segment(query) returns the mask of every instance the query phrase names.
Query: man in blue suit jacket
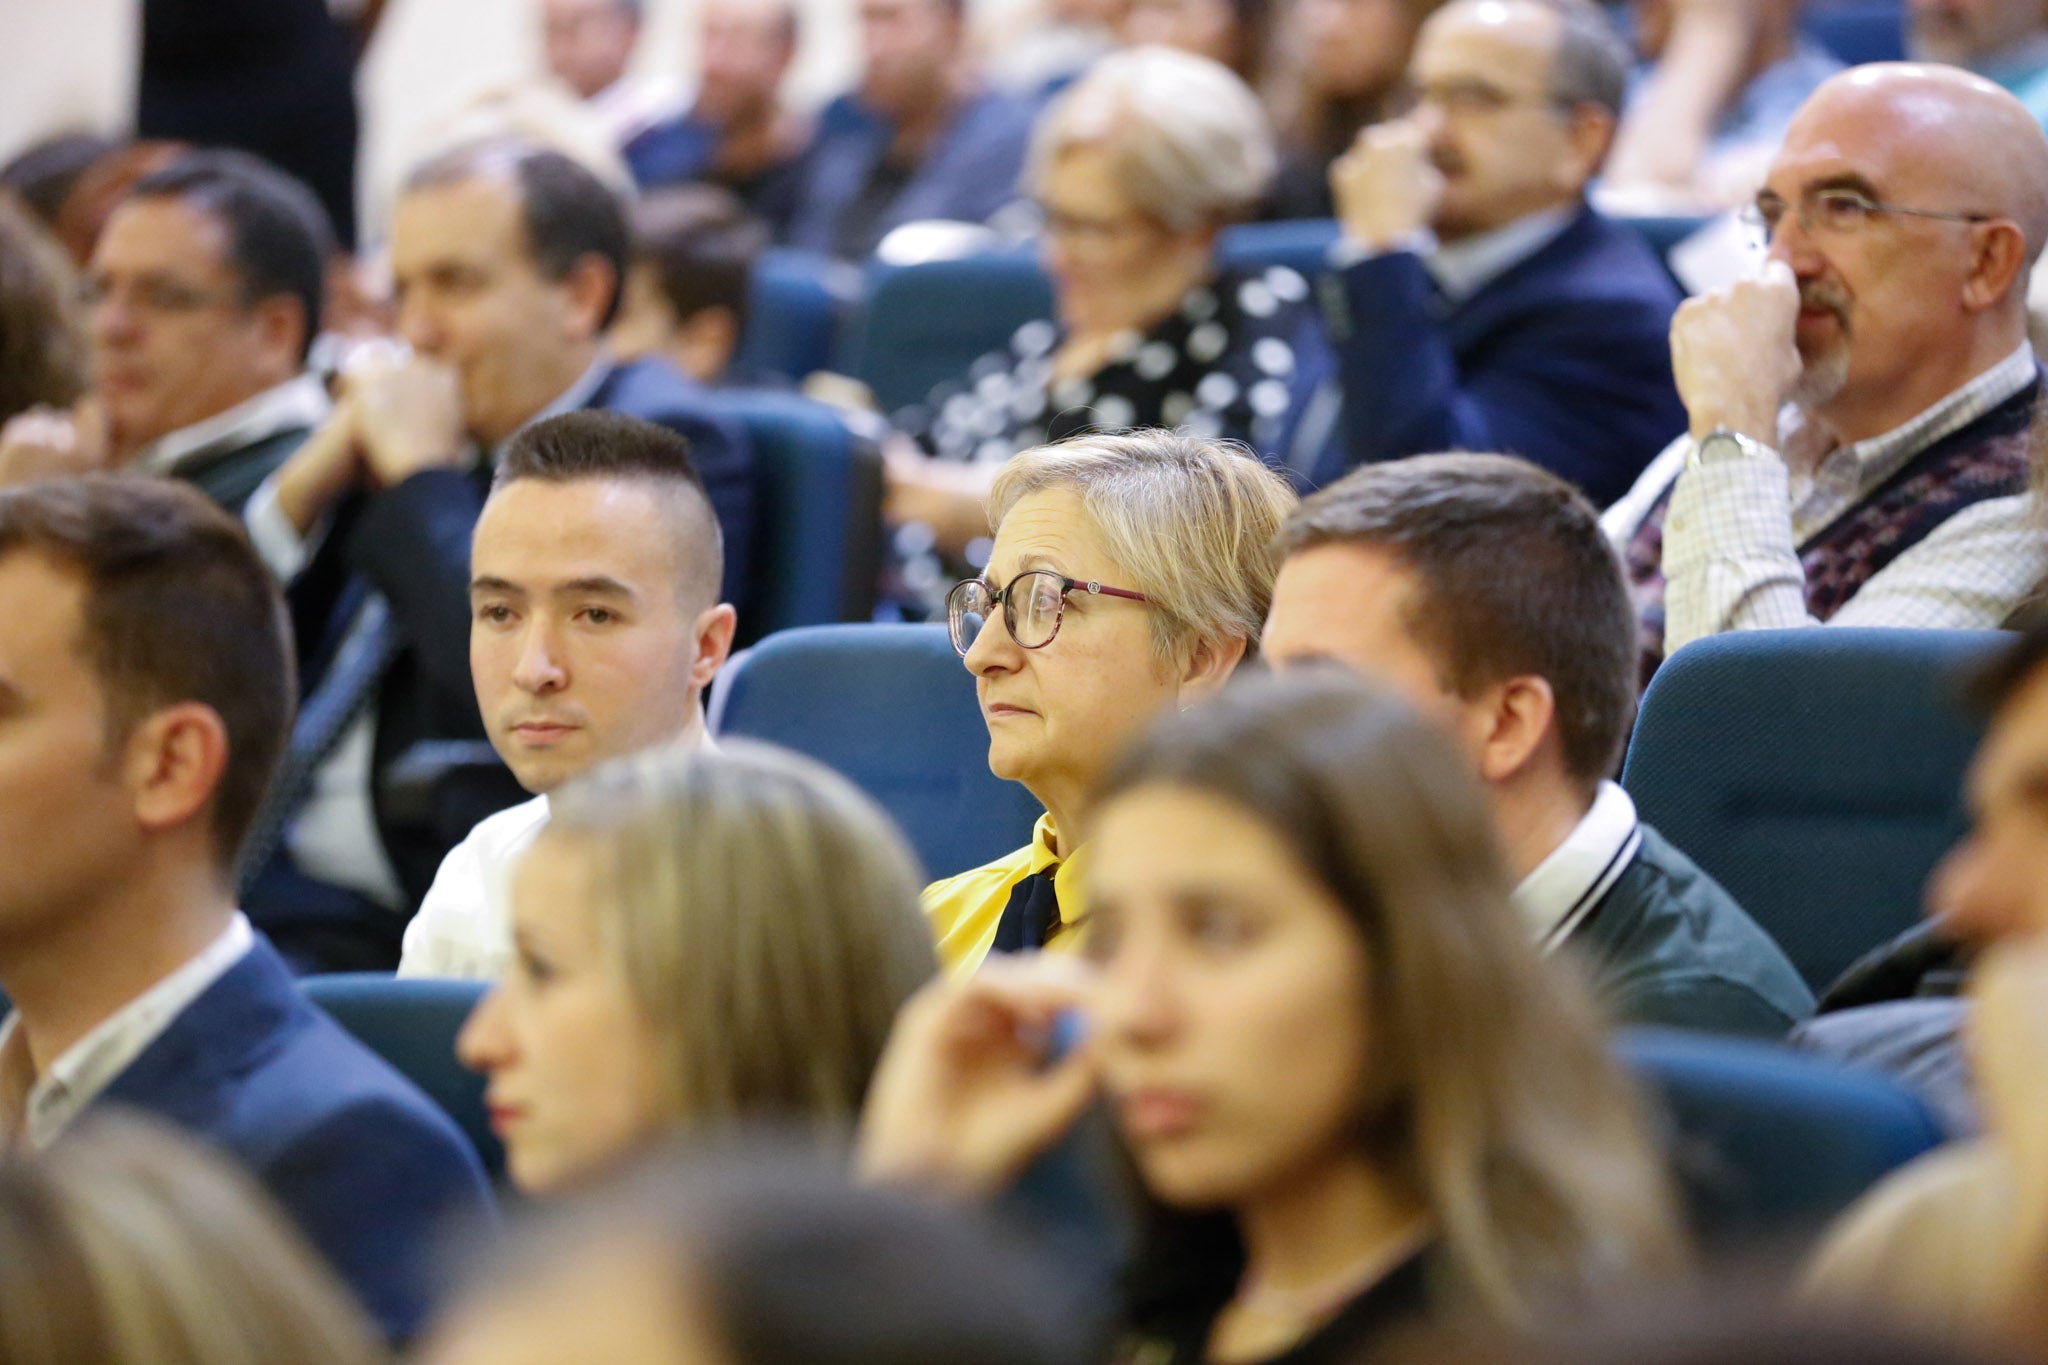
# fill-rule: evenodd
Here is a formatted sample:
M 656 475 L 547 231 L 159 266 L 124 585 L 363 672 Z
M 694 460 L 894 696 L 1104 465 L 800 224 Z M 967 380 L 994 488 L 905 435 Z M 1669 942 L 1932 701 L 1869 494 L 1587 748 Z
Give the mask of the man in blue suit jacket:
M 926 218 L 982 222 L 1016 199 L 1035 108 L 1027 101 L 978 89 L 966 65 L 964 0 L 866 0 L 860 8 L 864 66 L 860 88 L 823 110 L 813 145 L 805 152 L 788 244 L 853 260 L 867 256 L 893 227 Z
M 1343 235 L 1327 297 L 1344 401 L 1341 428 L 1313 472 L 1324 483 L 1358 464 L 1432 451 L 1464 449 L 1516 453 L 1571 480 L 1603 507 L 1625 493 L 1650 458 L 1686 426 L 1669 365 L 1668 328 L 1680 296 L 1667 271 L 1638 236 L 1587 209 L 1582 193 L 1606 155 L 1625 86 L 1628 53 L 1592 0 L 1457 0 L 1424 25 L 1410 71 L 1415 106 L 1411 117 L 1370 128 L 1331 172 Z
M 395 968 L 405 920 L 424 894 L 443 856 L 482 818 L 527 796 L 501 767 L 469 765 L 469 756 L 492 760 L 468 670 L 469 545 L 498 454 L 512 435 L 537 418 L 587 407 L 648 419 L 685 436 L 724 535 L 726 594 L 743 602 L 752 535 L 754 468 L 744 432 L 702 389 L 660 360 L 615 363 L 602 347 L 626 266 L 629 234 L 621 204 L 593 175 L 559 153 L 497 141 L 455 149 L 414 170 L 396 207 L 391 241 L 402 334 L 413 355 L 352 371 L 334 415 L 250 502 L 246 517 L 258 548 L 287 585 L 304 685 L 302 715 L 270 810 L 257 838 L 244 906 L 299 968 Z
M 235 908 L 233 869 L 289 728 L 291 673 L 278 590 L 235 521 L 192 488 L 167 480 L 104 477 L 24 486 L 0 498 L 0 689 L 8 719 L 0 771 L 0 983 L 16 1007 L 0 1029 L 0 1143 L 31 1152 L 60 1141 L 81 1115 L 101 1104 L 139 1108 L 183 1127 L 247 1166 L 397 1341 L 410 1337 L 425 1319 L 434 1245 L 450 1220 L 489 1220 L 491 1199 L 474 1151 L 429 1100 L 304 999 L 278 956 Z

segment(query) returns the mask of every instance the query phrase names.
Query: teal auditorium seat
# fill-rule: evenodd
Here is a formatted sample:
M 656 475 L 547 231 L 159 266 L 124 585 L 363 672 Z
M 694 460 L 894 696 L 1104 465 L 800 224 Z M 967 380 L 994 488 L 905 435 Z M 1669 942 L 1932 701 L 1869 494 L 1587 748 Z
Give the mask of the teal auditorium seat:
M 1761 1243 L 1793 1251 L 1886 1174 L 1936 1146 L 1944 1137 L 1933 1115 L 1917 1097 L 1883 1075 L 1852 1070 L 1768 1044 L 1673 1031 L 1623 1030 L 1617 1044 L 1620 1056 L 1657 1101 L 1664 1143 L 1695 1231 L 1705 1246 L 1755 1252 Z
M 910 265 L 869 264 L 864 298 L 846 337 L 838 368 L 868 385 L 885 414 L 922 401 L 938 383 L 962 379 L 975 358 L 1008 344 L 1015 330 L 1025 322 L 1053 316 L 1051 285 L 1038 265 L 1034 248 L 1027 247 Z
M 856 304 L 860 290 L 859 269 L 815 253 L 779 248 L 765 253 L 756 263 L 750 283 L 749 319 L 739 347 L 738 358 L 744 368 L 799 383 L 808 375 L 831 365 L 842 317 Z
M 1850 65 L 1904 59 L 1904 6 L 1901 0 L 1807 0 L 1798 22 L 1802 32 Z
M 881 457 L 873 442 L 855 434 L 831 408 L 786 392 L 721 389 L 714 401 L 745 424 L 756 453 L 758 479 L 750 601 L 740 604 L 741 643 L 793 626 L 866 619 L 872 615 L 881 563 Z
M 451 1118 L 473 1144 L 487 1173 L 495 1182 L 503 1176 L 503 1148 L 490 1128 L 484 1101 L 485 1078 L 462 1067 L 454 1056 L 457 1032 L 489 986 L 479 981 L 432 979 L 397 979 L 381 973 L 340 973 L 300 978 L 305 994 L 361 1042 L 413 1082 Z
M 939 625 L 869 625 L 807 627 L 770 636 L 735 664 L 721 707 L 719 732 L 769 741 L 808 755 L 845 775 L 875 799 L 901 826 L 929 876 L 936 878 L 967 870 L 1025 845 L 1041 809 L 1022 787 L 996 778 L 987 767 L 988 740 L 972 681 Z
M 1718 880 L 1780 944 L 1817 993 L 1862 953 L 1918 923 L 1928 873 L 1967 827 L 1959 787 L 1983 728 L 1958 697 L 1958 679 L 2005 638 L 1997 632 L 1822 628 L 1734 632 L 1689 644 L 1664 663 L 1644 698 L 1621 780 L 1644 818 Z

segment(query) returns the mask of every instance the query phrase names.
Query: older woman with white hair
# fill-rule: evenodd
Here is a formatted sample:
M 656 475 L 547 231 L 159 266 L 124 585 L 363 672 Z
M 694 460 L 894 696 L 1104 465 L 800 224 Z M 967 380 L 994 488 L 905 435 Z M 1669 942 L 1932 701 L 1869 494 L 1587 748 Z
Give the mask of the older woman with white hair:
M 943 965 L 959 973 L 975 969 L 989 953 L 1078 946 L 1086 914 L 1075 864 L 1085 854 L 1089 802 L 1100 775 L 1154 715 L 1212 697 L 1255 649 L 1275 578 L 1272 538 L 1296 499 L 1286 480 L 1238 447 L 1151 429 L 1129 434 L 1087 436 L 1023 452 L 1000 468 L 988 505 L 994 545 L 983 575 L 956 584 L 946 599 L 951 637 L 974 680 L 990 738 L 989 765 L 998 777 L 1021 782 L 1046 809 L 1028 845 L 1013 854 L 927 887 L 923 899 Z
M 1226 276 L 1218 271 L 1216 244 L 1222 228 L 1251 214 L 1277 167 L 1273 133 L 1258 99 L 1242 80 L 1214 60 L 1162 47 L 1138 47 L 1103 58 L 1049 107 L 1037 127 L 1025 176 L 1043 211 L 1042 261 L 1052 281 L 1057 318 L 1019 327 L 1006 349 L 985 356 L 898 422 L 927 454 L 900 449 L 889 462 L 889 520 L 929 524 L 941 551 L 957 556 L 983 531 L 981 510 L 997 467 L 1018 450 L 1079 434 L 1158 426 L 1243 442 L 1269 458 L 1281 449 L 1296 409 L 1320 371 L 1323 342 L 1308 283 L 1295 271 L 1275 266 Z

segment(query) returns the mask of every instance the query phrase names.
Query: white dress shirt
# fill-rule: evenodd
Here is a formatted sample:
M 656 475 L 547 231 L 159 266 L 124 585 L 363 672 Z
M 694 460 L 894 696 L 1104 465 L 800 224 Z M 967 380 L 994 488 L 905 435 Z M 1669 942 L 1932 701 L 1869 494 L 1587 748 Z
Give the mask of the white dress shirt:
M 1877 490 L 1917 455 L 2007 401 L 2033 381 L 2037 366 L 2031 346 L 2024 343 L 2007 358 L 1893 430 L 1848 446 L 1802 452 L 1813 436 L 1795 408 L 1781 420 L 1782 458 L 1762 457 L 1689 466 L 1692 439 L 1682 436 L 1655 459 L 1630 492 L 1602 517 L 1603 530 L 1623 550 L 1665 489 L 1676 483 L 1666 511 L 1663 548 L 1667 655 L 1691 641 L 1725 631 L 1821 624 L 1808 611 L 1800 549 Z M 2048 542 L 2036 497 L 2023 493 L 1976 503 L 1951 517 L 1869 579 L 1828 621 L 1828 625 L 1928 628 L 1995 628 L 2048 577 Z
M 547 795 L 486 817 L 446 856 L 419 910 L 405 931 L 399 977 L 445 977 L 498 980 L 509 964 L 512 950 L 510 900 L 511 876 L 515 862 L 548 823 L 550 811 Z
M 286 838 L 297 869 L 310 878 L 355 891 L 388 908 L 398 911 L 405 902 L 405 894 L 378 832 L 373 796 L 376 712 L 373 707 L 351 724 L 334 751 L 314 773 L 313 788 Z M 310 562 L 329 529 L 325 517 L 302 537 L 277 504 L 278 475 L 274 474 L 261 485 L 245 507 L 244 518 L 258 552 L 281 582 L 290 583 Z M 609 358 L 601 354 L 574 383 L 525 424 L 584 407 L 612 369 Z M 502 453 L 503 444 L 491 452 L 494 460 Z
M 1603 898 L 1635 858 L 1642 843 L 1640 823 L 1631 798 L 1614 781 L 1603 782 L 1590 809 L 1559 846 L 1523 879 L 1513 892 L 1513 901 L 1535 943 L 1546 954 L 1560 946 Z
M 1495 229 L 1446 244 L 1426 228 L 1377 250 L 1343 237 L 1330 248 L 1329 262 L 1337 270 L 1385 255 L 1406 252 L 1418 256 L 1446 298 L 1454 304 L 1461 303 L 1550 244 L 1569 227 L 1581 209 L 1576 205 L 1535 212 Z
M 247 919 L 237 912 L 222 933 L 199 953 L 89 1031 L 52 1062 L 44 1075 L 37 1076 L 17 1014 L 11 1013 L 0 1026 L 0 1133 L 6 1134 L 5 1145 L 24 1143 L 31 1152 L 45 1149 L 170 1026 L 181 1013 L 245 956 L 255 940 Z
M 153 475 L 174 475 L 192 463 L 216 452 L 250 446 L 289 429 L 318 427 L 330 414 L 331 404 L 320 379 L 303 373 L 212 417 L 170 433 L 143 449 L 136 458 L 136 468 Z

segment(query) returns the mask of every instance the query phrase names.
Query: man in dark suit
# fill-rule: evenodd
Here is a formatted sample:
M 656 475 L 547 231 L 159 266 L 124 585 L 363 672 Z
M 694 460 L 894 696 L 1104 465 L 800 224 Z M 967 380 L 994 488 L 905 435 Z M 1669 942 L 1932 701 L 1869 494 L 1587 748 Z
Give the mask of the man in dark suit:
M 792 245 L 849 259 L 863 259 L 896 226 L 923 218 L 982 222 L 1016 199 L 1034 111 L 1029 102 L 982 90 L 965 54 L 965 0 L 862 0 L 859 8 L 864 67 L 860 88 L 824 109 L 815 140 L 806 154 L 788 241 Z
M 538 417 L 588 407 L 649 420 L 685 436 L 724 534 L 727 592 L 741 600 L 752 527 L 753 465 L 742 428 L 716 411 L 706 392 L 661 361 L 612 362 L 600 340 L 615 313 L 629 248 L 623 207 L 592 174 L 560 154 L 502 140 L 455 148 L 411 173 L 393 216 L 392 257 L 407 355 L 352 370 L 334 416 L 249 503 L 251 536 L 288 587 L 305 686 L 301 717 L 257 841 L 244 906 L 301 967 L 394 967 L 404 924 L 448 850 L 485 816 L 525 797 L 502 768 L 478 781 L 464 756 L 490 756 L 468 671 L 468 549 L 498 453 L 513 434 Z M 452 754 L 459 780 L 434 780 Z
M 1496 450 L 1521 455 L 1570 479 L 1602 507 L 1624 493 L 1653 455 L 1686 425 L 1672 378 L 1666 336 L 1679 293 L 1657 258 L 1633 232 L 1593 214 L 1582 197 L 1610 144 L 1626 81 L 1627 51 L 1592 0 L 1457 0 L 1425 24 L 1410 69 L 1413 114 L 1366 130 L 1331 172 L 1343 236 L 1328 297 L 1344 402 L 1341 428 L 1313 472 L 1324 483 L 1355 465 L 1440 449 Z
M 308 349 L 319 330 L 325 274 L 334 239 L 325 214 L 308 188 L 244 151 L 189 152 L 138 181 L 107 221 L 86 276 L 95 376 L 94 398 L 75 413 L 38 412 L 18 420 L 0 440 L 0 482 L 21 475 L 72 473 L 99 467 L 126 467 L 188 479 L 232 512 L 325 420 L 330 406 L 322 384 L 303 372 Z
M 0 817 L 0 981 L 15 1008 L 0 1031 L 0 1143 L 32 1153 L 59 1141 L 82 1113 L 102 1103 L 140 1108 L 184 1127 L 248 1166 L 397 1341 L 414 1334 L 427 1311 L 432 1243 L 449 1218 L 488 1219 L 491 1200 L 475 1155 L 445 1114 L 302 997 L 280 958 L 234 907 L 235 861 L 286 737 L 292 672 L 277 589 L 233 518 L 173 481 L 101 477 L 35 484 L 0 493 Z

